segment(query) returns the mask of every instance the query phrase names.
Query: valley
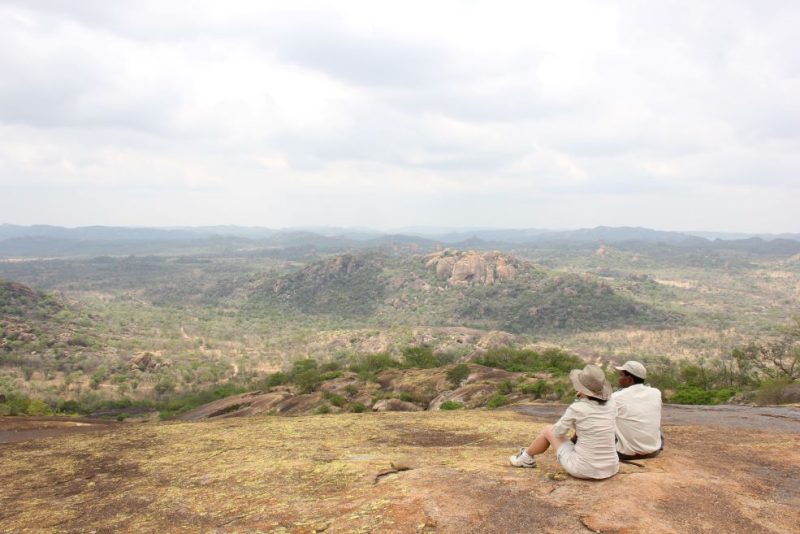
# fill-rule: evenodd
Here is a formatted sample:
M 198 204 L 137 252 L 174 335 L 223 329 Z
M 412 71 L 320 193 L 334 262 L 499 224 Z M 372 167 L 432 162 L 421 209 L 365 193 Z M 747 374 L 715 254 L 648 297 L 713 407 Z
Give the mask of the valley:
M 775 338 L 800 310 L 800 257 L 782 241 L 771 250 L 764 244 L 732 242 L 727 250 L 718 242 L 692 246 L 637 241 L 521 244 L 472 242 L 480 248 L 460 249 L 432 241 L 394 237 L 374 247 L 353 246 L 353 241 L 303 234 L 268 245 L 239 238 L 228 240 L 229 250 L 217 250 L 226 240 L 216 237 L 213 249 L 200 239 L 191 250 L 167 249 L 170 242 L 158 242 L 157 254 L 115 256 L 21 257 L 0 259 L 0 278 L 3 282 L 3 337 L 0 355 L 0 390 L 43 400 L 51 409 L 75 404 L 128 417 L 173 397 L 225 386 L 228 393 L 248 390 L 275 373 L 289 371 L 295 361 L 311 359 L 339 373 L 364 356 L 380 354 L 401 362 L 404 350 L 420 346 L 438 356 L 440 365 L 474 361 L 490 349 L 534 350 L 559 349 L 598 363 L 636 358 L 654 363 L 687 361 L 702 366 L 730 359 L 735 348 Z M 148 250 L 149 242 L 133 241 L 124 246 Z

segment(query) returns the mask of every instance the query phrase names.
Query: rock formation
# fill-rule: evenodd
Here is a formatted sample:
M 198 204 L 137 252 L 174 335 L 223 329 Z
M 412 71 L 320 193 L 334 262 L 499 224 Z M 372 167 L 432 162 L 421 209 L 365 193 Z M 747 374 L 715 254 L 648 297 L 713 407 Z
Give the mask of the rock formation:
M 489 285 L 506 280 L 511 280 L 515 278 L 521 267 L 521 262 L 516 258 L 496 252 L 456 251 L 448 249 L 426 256 L 426 267 L 434 271 L 438 278 L 445 280 L 451 285 L 459 285 L 482 284 Z

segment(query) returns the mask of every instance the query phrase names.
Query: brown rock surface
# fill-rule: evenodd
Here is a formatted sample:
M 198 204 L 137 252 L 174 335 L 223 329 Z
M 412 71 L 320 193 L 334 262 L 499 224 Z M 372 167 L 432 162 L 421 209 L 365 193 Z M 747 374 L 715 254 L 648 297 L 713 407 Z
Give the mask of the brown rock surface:
M 404 401 L 399 399 L 383 399 L 376 402 L 373 406 L 373 411 L 382 412 L 414 412 L 421 411 L 423 408 L 411 402 Z
M 792 532 L 800 521 L 800 433 L 709 426 L 667 425 L 664 429 L 668 448 L 660 458 L 641 461 L 641 466 L 623 465 L 618 475 L 605 481 L 586 482 L 565 476 L 551 451 L 541 455 L 536 470 L 515 469 L 507 466 L 507 457 L 542 427 L 529 417 L 510 411 L 460 411 L 456 412 L 374 413 L 282 418 L 262 417 L 195 422 L 113 425 L 112 429 L 0 446 L 0 522 L 5 532 L 321 532 L 462 532 L 530 533 L 541 532 Z

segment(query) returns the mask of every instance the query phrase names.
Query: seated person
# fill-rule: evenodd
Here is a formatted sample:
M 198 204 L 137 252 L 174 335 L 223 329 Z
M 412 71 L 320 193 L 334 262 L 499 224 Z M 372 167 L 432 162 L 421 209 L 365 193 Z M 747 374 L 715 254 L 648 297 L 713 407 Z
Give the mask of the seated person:
M 510 464 L 516 467 L 535 467 L 536 461 L 533 455 L 545 452 L 551 445 L 556 452 L 558 461 L 569 474 L 577 478 L 594 479 L 604 479 L 617 474 L 619 462 L 615 447 L 615 412 L 612 402 L 607 402 L 611 394 L 611 387 L 602 369 L 590 363 L 582 370 L 571 370 L 570 378 L 579 398 L 569 406 L 563 416 L 553 425 L 548 425 L 533 441 L 527 449 L 521 448 L 519 454 L 510 457 Z M 571 442 L 567 435 L 570 429 L 580 434 L 580 439 L 577 444 Z
M 620 459 L 631 459 L 655 457 L 663 450 L 663 437 L 660 430 L 662 401 L 661 392 L 656 388 L 645 385 L 646 369 L 639 361 L 628 361 L 623 366 L 615 367 L 620 372 L 618 384 L 622 388 L 610 395 L 616 410 L 616 425 L 617 449 Z

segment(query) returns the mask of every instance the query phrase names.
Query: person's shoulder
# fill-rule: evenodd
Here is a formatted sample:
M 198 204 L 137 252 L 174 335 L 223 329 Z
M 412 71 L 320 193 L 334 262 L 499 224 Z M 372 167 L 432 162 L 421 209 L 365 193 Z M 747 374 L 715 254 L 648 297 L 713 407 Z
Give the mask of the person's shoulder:
M 632 393 L 636 391 L 632 385 L 626 388 L 622 388 L 612 393 L 611 398 L 615 400 L 619 400 L 624 399 L 631 396 Z
M 577 398 L 568 406 L 568 410 L 579 411 L 585 411 L 590 408 L 591 400 L 581 398 Z

